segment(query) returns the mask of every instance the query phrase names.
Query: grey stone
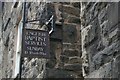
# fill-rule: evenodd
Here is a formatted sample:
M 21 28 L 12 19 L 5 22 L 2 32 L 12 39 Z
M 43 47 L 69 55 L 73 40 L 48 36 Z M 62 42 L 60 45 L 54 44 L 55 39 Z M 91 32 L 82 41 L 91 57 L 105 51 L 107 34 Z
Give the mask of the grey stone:
M 74 2 L 71 4 L 75 7 L 80 9 L 81 7 L 80 3 L 78 2 Z
M 108 26 L 109 28 L 114 27 L 114 25 L 118 23 L 120 20 L 118 20 L 119 17 L 118 12 L 119 8 L 118 10 L 118 4 L 120 3 L 114 2 L 116 3 L 111 3 L 109 7 L 108 8 L 108 13 L 107 11 L 108 15 L 107 13 L 108 21 Z
M 64 5 L 62 9 L 62 7 L 61 5 L 59 9 L 60 9 L 61 12 L 62 10 L 63 9 L 63 11 L 69 14 L 79 17 L 80 15 L 80 9 L 78 9 L 68 5 L 67 7 L 65 4 L 65 7 Z
M 77 63 L 82 64 L 82 62 L 81 58 L 77 56 L 78 57 L 69 57 L 69 59 L 68 63 L 71 64 Z
M 65 55 L 69 57 L 78 56 L 79 56 L 79 54 L 78 50 L 73 50 L 75 49 L 71 50 L 64 50 L 63 55 Z
M 98 53 L 94 56 L 93 56 L 92 60 L 93 59 L 94 64 L 96 68 L 97 69 L 104 64 L 112 60 L 114 56 L 118 54 L 119 52 L 119 50 L 120 46 L 119 48 L 120 45 L 117 44 L 120 42 L 116 43 L 115 43 L 110 46 L 106 48 L 102 51 Z
M 65 64 L 64 67 L 65 70 L 76 71 L 81 71 L 81 69 L 82 65 L 80 64 Z
M 60 69 L 48 69 L 47 71 L 46 78 L 74 78 L 75 76 L 70 72 Z M 51 75 L 51 73 L 52 73 L 52 74 Z
M 120 72 L 120 55 L 116 56 L 113 62 L 112 67 L 112 76 L 113 78 L 117 78 L 120 79 L 120 74 L 119 76 Z
M 55 24 L 55 28 L 53 32 L 51 33 L 50 38 L 52 40 L 57 39 L 58 40 L 62 40 L 62 26 L 57 24 Z
M 64 55 L 61 55 L 60 58 L 61 61 L 65 63 L 67 63 L 69 61 L 69 57 Z
M 65 43 L 64 41 L 63 46 L 63 48 L 66 49 L 81 49 L 81 45 L 77 43 Z
M 77 17 L 69 17 L 68 19 L 68 23 L 71 23 L 80 24 L 80 19 Z
M 97 31 L 100 31 L 100 26 L 98 22 L 98 21 L 97 17 L 95 20 L 90 23 L 90 25 L 88 25 L 89 29 L 88 27 L 88 32 L 86 36 L 85 37 L 85 47 L 90 46 L 88 45 L 92 45 L 90 44 L 93 43 L 98 40 L 100 36 L 100 32 Z
M 115 2 L 109 3 L 99 3 L 95 2 L 95 3 L 88 2 L 86 3 L 82 3 L 82 8 L 83 6 L 81 13 L 82 13 L 81 16 L 82 25 L 81 27 L 82 31 L 81 31 L 83 35 L 82 36 L 82 50 L 83 68 L 83 76 L 85 76 L 85 78 L 114 78 L 118 77 L 119 73 L 118 67 L 119 63 L 119 58 L 118 58 L 120 50 L 119 33 L 118 34 L 119 30 L 119 15 L 118 17 L 119 11 L 119 3 Z M 88 63 L 84 63 L 87 62 L 88 60 Z
M 64 24 L 63 31 L 63 41 L 69 43 L 73 43 L 77 41 L 76 38 L 77 40 L 77 33 L 76 26 L 71 24 Z
M 54 68 L 57 62 L 56 59 L 51 59 L 46 63 L 46 67 L 50 68 Z

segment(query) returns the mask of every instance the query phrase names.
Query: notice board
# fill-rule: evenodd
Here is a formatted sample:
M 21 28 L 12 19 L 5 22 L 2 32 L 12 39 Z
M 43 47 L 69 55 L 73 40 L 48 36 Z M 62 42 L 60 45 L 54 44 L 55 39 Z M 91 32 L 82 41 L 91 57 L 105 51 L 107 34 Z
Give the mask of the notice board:
M 24 57 L 39 58 L 49 58 L 50 55 L 49 54 L 50 50 L 49 52 L 50 47 L 49 42 L 49 33 L 50 32 L 41 30 L 29 29 L 25 29 L 23 30 L 22 39 L 22 55 L 20 56 Z

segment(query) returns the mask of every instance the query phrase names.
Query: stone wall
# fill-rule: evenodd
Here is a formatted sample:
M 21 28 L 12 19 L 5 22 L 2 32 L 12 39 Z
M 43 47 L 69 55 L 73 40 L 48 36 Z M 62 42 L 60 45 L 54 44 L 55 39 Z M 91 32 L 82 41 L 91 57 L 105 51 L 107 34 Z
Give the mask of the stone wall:
M 1 13 L 2 17 L 2 30 L 0 34 L 2 35 L 1 38 L 1 45 L 0 45 L 2 48 L 2 53 L 1 51 L 0 55 L 3 55 L 1 59 L 2 59 L 2 63 L 0 63 L 0 64 L 2 67 L 0 70 L 3 73 L 0 76 L 3 78 L 13 78 L 17 77 L 13 75 L 15 75 L 15 71 L 16 65 L 14 64 L 18 64 L 16 62 L 17 58 L 16 55 L 17 53 L 21 53 L 21 47 L 19 47 L 20 52 L 17 52 L 17 45 L 20 46 L 22 45 L 19 45 L 18 44 L 20 40 L 19 41 L 17 40 L 18 34 L 18 28 L 21 27 L 22 27 L 21 22 L 22 22 L 23 10 L 22 3 L 19 2 L 19 3 L 6 2 L 2 4 L 3 6 L 2 15 Z M 43 76 L 46 67 L 45 66 L 47 60 L 45 59 L 36 59 L 38 58 L 34 59 L 24 58 L 22 69 L 22 77 L 27 78 L 43 78 L 44 74 Z M 33 8 L 32 9 L 32 14 L 29 9 L 27 14 L 26 12 L 27 15 L 28 13 L 28 19 L 33 19 L 35 18 L 36 20 L 37 13 L 39 13 L 38 11 L 42 12 L 45 6 L 45 3 L 43 2 L 39 3 L 40 4 L 36 3 L 31 3 L 30 5 L 28 2 L 26 6 L 28 10 L 28 7 L 35 7 Z M 41 30 L 41 26 L 31 25 L 32 24 L 28 24 L 27 23 L 26 28 L 32 28 L 37 29 L 35 28 L 40 27 Z M 41 6 L 40 9 L 38 9 L 39 7 L 37 6 Z M 21 42 L 19 43 L 21 44 Z
M 39 21 L 27 23 L 26 24 L 26 28 L 35 29 L 50 30 L 50 25 L 49 23 L 48 27 L 42 25 L 46 23 L 45 22 L 49 20 L 52 15 L 54 15 L 54 25 L 55 27 L 53 33 L 50 34 L 50 59 L 36 58 L 23 58 L 22 61 L 22 78 L 82 78 L 82 76 L 85 78 L 120 78 L 119 74 L 120 70 L 120 59 L 119 61 L 120 54 L 119 56 L 120 48 L 120 31 L 119 22 L 120 18 L 118 15 L 120 11 L 119 12 L 120 3 L 111 2 L 81 2 L 83 3 L 76 2 L 74 3 L 70 2 L 66 2 L 62 3 L 62 2 L 51 3 L 39 2 L 40 3 L 35 2 L 37 3 L 27 3 L 26 7 L 27 7 L 26 17 L 28 21 L 36 19 L 42 19 Z M 23 26 L 21 25 L 23 17 L 22 19 L 23 10 L 22 3 L 14 3 L 10 2 L 12 3 L 0 3 L 0 27 L 0 41 L 0 78 L 13 78 L 15 74 L 16 62 L 17 59 L 16 54 L 21 53 L 21 47 L 17 48 L 21 44 L 20 40 L 17 39 L 19 33 L 18 29 Z M 20 43 L 19 45 L 17 44 Z
M 2 54 L 3 56 L 2 51 L 2 43 L 1 36 L 2 38 L 1 34 L 3 33 L 0 33 L 0 75 L 2 75 L 2 69 L 1 71 L 2 65 L 1 66 L 2 60 Z M 0 26 L 2 26 L 2 12 L 0 12 Z M 0 11 L 2 11 L 2 2 L 0 2 Z M 0 32 L 2 32 L 2 27 L 0 27 Z M 0 78 L 1 80 L 1 76 Z
M 15 59 L 15 54 L 16 50 L 15 52 L 16 43 L 16 39 L 15 39 L 17 35 L 17 29 L 16 25 L 17 27 L 17 23 L 19 20 L 19 16 L 21 16 L 21 13 L 22 7 L 20 6 L 17 8 L 14 7 L 15 4 L 11 2 L 9 3 L 2 3 L 2 11 L 1 9 L 2 15 L 2 22 L 1 29 L 2 27 L 1 34 L 1 53 L 0 53 L 2 56 L 1 55 L 2 63 L 0 63 L 1 67 L 2 66 L 1 70 L 2 74 L 0 76 L 3 78 L 9 78 L 13 77 L 15 64 L 14 65 Z M 21 5 L 20 3 L 19 5 Z
M 25 28 L 32 29 L 46 30 L 46 28 L 41 26 L 44 24 L 42 23 L 45 23 L 45 20 L 47 20 L 46 17 L 46 13 L 48 13 L 44 10 L 46 10 L 46 3 L 44 2 L 38 2 L 40 3 L 34 2 L 36 3 L 26 3 L 26 21 L 37 20 L 42 18 L 43 19 L 39 21 L 30 22 L 26 23 Z M 23 64 L 22 69 L 22 78 L 43 78 L 45 74 L 46 69 L 46 65 L 47 59 L 41 58 L 24 58 L 22 64 Z M 40 21 L 44 21 L 42 22 Z
M 114 2 L 84 2 L 86 3 L 81 3 L 81 30 L 82 48 L 82 53 L 83 67 L 82 65 L 83 76 L 86 78 L 120 78 L 119 72 L 120 72 L 120 53 L 120 33 L 119 35 L 120 31 L 119 28 L 120 28 L 119 24 L 120 18 L 118 15 L 119 13 L 120 3 Z
M 82 68 L 81 70 L 82 66 L 82 63 L 81 58 L 80 58 L 82 53 L 81 52 L 81 43 L 80 38 L 81 40 L 80 32 L 81 32 L 80 28 L 81 30 L 80 26 L 81 28 L 80 23 L 80 3 L 78 2 L 74 3 L 63 3 L 63 16 L 64 20 L 63 29 L 63 52 L 61 56 L 61 59 L 64 59 L 62 60 L 63 64 L 63 69 L 72 73 L 72 77 L 73 76 L 76 78 L 81 78 L 82 76 Z
M 43 24 L 50 19 L 51 15 L 55 15 L 54 16 L 55 24 L 54 22 L 55 27 L 54 32 L 50 34 L 50 59 L 46 59 L 40 58 L 41 59 L 35 58 L 22 58 L 22 78 L 70 78 L 81 78 L 82 76 L 81 65 L 82 67 L 81 54 L 82 56 L 81 51 L 80 28 L 80 3 L 69 3 L 71 2 L 65 3 L 54 3 L 37 2 L 33 3 L 27 3 L 26 6 L 27 10 L 26 13 L 27 17 L 26 18 L 28 21 L 36 19 L 42 19 L 39 21 L 27 23 L 26 24 L 26 28 L 35 29 L 49 30 L 49 26 L 48 24 L 48 29 L 45 25 L 44 27 Z M 3 55 L 1 59 L 2 59 L 2 63 L 0 64 L 2 68 L 0 69 L 2 78 L 12 78 L 16 77 L 15 75 L 16 61 L 19 58 L 15 55 L 21 53 L 21 40 L 22 40 L 19 36 L 19 42 L 18 40 L 19 30 L 21 26 L 22 28 L 23 10 L 22 3 L 18 2 L 20 3 L 3 3 L 2 18 L 1 20 L 3 20 L 1 24 L 2 26 L 2 32 L 0 32 L 1 36 L 1 43 L 2 51 L 0 55 Z
M 52 3 L 55 13 L 56 20 L 55 23 L 55 30 L 51 36 L 51 55 L 53 55 L 49 63 L 48 62 L 47 71 L 47 77 L 52 78 L 82 78 L 82 62 L 80 56 L 81 58 L 81 53 L 80 32 L 80 3 L 73 3 L 68 2 L 64 3 Z M 53 74 L 50 73 L 52 72 Z M 56 32 L 56 36 L 55 34 Z M 61 32 L 58 32 L 59 31 Z M 60 37 L 57 37 L 58 36 Z

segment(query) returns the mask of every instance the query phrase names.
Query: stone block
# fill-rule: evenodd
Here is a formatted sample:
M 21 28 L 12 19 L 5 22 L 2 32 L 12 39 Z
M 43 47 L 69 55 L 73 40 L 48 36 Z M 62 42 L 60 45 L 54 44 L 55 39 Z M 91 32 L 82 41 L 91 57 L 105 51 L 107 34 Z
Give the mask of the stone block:
M 77 43 L 63 43 L 63 48 L 66 49 L 81 49 L 81 45 L 80 45 Z
M 109 4 L 111 5 L 108 7 L 107 15 L 108 19 L 108 27 L 111 28 L 115 26 L 120 20 L 118 20 L 119 16 L 118 15 L 118 9 L 119 11 L 118 6 L 119 3 L 118 2 L 114 2 Z
M 66 22 L 68 18 L 68 17 L 71 15 L 65 12 L 63 15 L 64 21 L 65 22 Z
M 97 17 L 88 27 L 89 28 L 86 28 L 88 32 L 87 31 L 87 35 L 83 35 L 85 36 L 85 46 L 88 46 L 95 42 L 100 36 L 100 28 Z
M 54 68 L 57 62 L 56 59 L 52 59 L 48 60 L 48 62 L 46 63 L 46 67 L 50 68 Z
M 101 11 L 104 7 L 105 9 L 107 5 L 108 7 L 108 3 L 100 3 L 94 2 L 90 2 L 86 4 L 88 5 L 85 6 L 85 11 L 84 9 L 85 13 L 85 19 L 86 23 L 84 24 L 88 25 L 88 24 L 92 22 L 90 21 L 93 21 L 97 16 L 98 18 L 99 12 L 102 12 Z M 103 12 L 102 14 L 104 14 Z M 101 14 L 102 13 L 100 13 L 100 14 Z M 106 16 L 105 15 L 105 17 L 106 17 Z M 104 20 L 104 19 L 103 18 L 103 20 Z
M 30 69 L 27 75 L 26 74 L 26 78 L 36 78 L 39 74 L 39 73 L 35 67 L 31 69 Z
M 61 61 L 65 63 L 67 63 L 69 61 L 69 57 L 64 55 L 61 55 L 60 58 Z
M 118 34 L 119 29 L 118 28 L 119 24 L 115 26 L 110 29 L 108 28 L 111 28 L 107 25 L 109 24 L 108 21 L 104 21 L 103 24 L 99 25 L 101 26 L 101 33 L 100 31 L 101 35 L 102 44 L 107 47 L 108 46 L 115 42 L 119 40 L 118 36 L 119 32 Z
M 80 9 L 81 7 L 80 2 L 74 2 L 71 4 L 75 7 Z
M 79 56 L 79 54 L 78 50 L 73 50 L 75 49 L 71 50 L 67 49 L 69 50 L 64 50 L 63 55 L 69 56 L 67 57 Z
M 59 69 L 47 69 L 46 78 L 67 78 L 65 79 L 70 78 L 68 79 L 73 78 L 76 77 L 70 72 L 65 70 Z M 51 73 L 52 73 L 52 74 L 51 75 Z
M 118 25 L 115 30 L 114 30 L 110 33 L 109 33 L 108 37 L 109 35 L 109 45 L 111 45 L 111 44 L 116 42 L 119 41 L 119 30 L 118 26 L 120 25 Z
M 66 5 L 70 5 L 70 2 L 61 2 L 61 4 Z
M 98 40 L 96 41 L 95 42 L 90 44 L 89 47 L 87 45 L 86 50 L 88 51 L 86 51 L 89 55 L 89 56 L 93 57 L 95 55 L 99 52 L 100 48 L 102 51 L 102 47 L 105 48 L 101 45 L 99 45 L 99 41 Z M 98 47 L 99 47 L 99 48 L 98 49 Z M 91 54 L 89 54 L 89 53 L 90 53 Z
M 77 63 L 82 64 L 82 62 L 81 58 L 76 56 L 77 57 L 69 57 L 69 59 L 68 63 L 71 64 Z
M 65 64 L 64 67 L 65 70 L 72 71 L 81 71 L 82 69 L 81 70 L 82 66 L 81 64 Z
M 77 41 L 77 34 L 76 25 L 68 24 L 64 24 L 63 29 L 63 42 L 72 43 L 78 42 Z
M 112 78 L 116 78 L 120 79 L 120 55 L 118 55 L 114 58 L 112 66 L 113 67 L 112 74 Z
M 100 71 L 99 77 L 102 78 L 110 78 L 112 73 L 112 63 L 110 62 L 106 64 L 101 68 L 100 67 L 99 73 Z
M 9 36 L 9 31 L 5 32 L 3 34 L 3 44 L 6 46 L 8 46 Z
M 104 7 L 100 12 L 98 15 L 99 23 L 100 24 L 101 24 L 105 21 L 107 20 L 107 12 L 108 8 L 106 7 Z
M 24 60 L 26 61 L 26 65 L 23 61 L 24 64 L 22 68 L 22 78 L 35 78 L 40 74 L 42 74 L 45 69 L 45 65 L 47 60 L 45 59 L 31 58 L 33 59 L 28 60 Z M 25 59 L 25 58 L 24 57 L 24 59 Z M 27 57 L 27 59 L 28 59 L 28 58 Z M 43 77 L 43 76 L 42 75 L 42 77 Z
M 66 6 L 65 4 L 64 6 L 60 6 L 59 10 L 62 11 L 63 8 L 63 11 L 71 15 L 73 15 L 79 17 L 80 15 L 80 9 L 78 9 L 74 7 L 68 5 Z
M 67 18 L 68 20 L 67 19 L 68 23 L 71 23 L 80 24 L 80 20 L 79 17 L 71 17 Z
M 89 75 L 85 77 L 86 79 L 89 78 L 98 78 L 96 79 L 101 78 L 110 78 L 112 73 L 112 63 L 110 62 L 108 63 L 103 66 L 98 70 L 96 70 L 93 72 L 89 73 Z
M 57 51 L 57 50 L 61 50 L 62 46 L 61 47 L 62 43 L 58 41 L 52 41 L 51 39 L 50 44 L 50 51 L 51 59 L 53 59 L 57 58 L 56 55 L 58 53 L 62 54 L 61 53 L 61 51 Z
M 50 35 L 50 39 L 53 40 L 62 40 L 62 26 L 57 24 L 53 27 L 55 27 L 54 30 Z
M 120 47 L 119 42 L 115 42 L 117 43 L 113 43 L 111 46 L 107 47 L 102 51 L 101 51 L 94 56 L 93 57 L 92 59 L 94 63 L 95 68 L 97 69 L 101 68 L 99 67 L 106 63 L 110 62 L 114 57 L 115 55 L 119 54 Z
M 98 12 L 97 7 L 98 9 L 98 4 L 95 2 L 89 2 L 86 4 L 85 11 L 85 22 L 86 20 L 85 24 L 88 25 L 90 22 L 91 24 L 91 20 L 92 22 L 96 16 L 96 15 Z

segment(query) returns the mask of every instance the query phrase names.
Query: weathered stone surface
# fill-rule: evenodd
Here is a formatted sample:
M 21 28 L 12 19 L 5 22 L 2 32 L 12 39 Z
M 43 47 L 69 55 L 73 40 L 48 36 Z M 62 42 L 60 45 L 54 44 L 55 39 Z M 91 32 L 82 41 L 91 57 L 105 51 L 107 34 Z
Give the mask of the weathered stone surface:
M 43 71 L 44 73 L 44 71 L 46 67 L 45 68 L 46 59 L 42 59 L 34 58 L 33 59 L 29 61 L 27 60 L 26 59 L 24 65 L 23 63 L 22 77 L 23 78 L 37 78 L 38 75 Z M 43 76 L 42 75 L 42 77 L 43 77 Z
M 106 17 L 107 13 L 108 7 L 106 7 L 102 9 L 98 15 L 99 23 L 100 24 L 101 24 L 108 18 Z
M 112 63 L 110 62 L 108 63 L 103 66 L 98 70 L 95 70 L 95 71 L 91 73 L 86 77 L 84 78 L 110 78 L 112 73 Z
M 70 5 L 72 3 L 68 2 L 59 2 L 65 5 Z
M 80 9 L 81 7 L 79 2 L 74 2 L 71 4 L 75 7 Z
M 107 13 L 108 20 L 108 24 L 109 28 L 114 27 L 117 23 L 118 25 L 118 23 L 120 20 L 119 18 L 118 20 L 119 16 L 118 13 L 119 15 L 118 11 L 119 9 L 118 4 L 120 3 L 114 2 L 116 3 L 111 3 L 109 7 L 108 8 L 108 13 L 107 11 L 108 15 Z M 113 16 L 113 14 L 114 14 L 114 15 Z
M 69 61 L 69 57 L 64 55 L 61 55 L 60 58 L 61 61 L 65 63 L 67 63 Z
M 51 59 L 46 63 L 46 67 L 50 68 L 54 68 L 57 62 L 56 63 L 56 59 Z
M 80 3 L 54 3 L 38 2 L 40 3 L 34 2 L 29 3 L 29 1 L 26 5 L 27 10 L 28 10 L 26 14 L 27 20 L 32 22 L 26 23 L 25 28 L 33 29 L 50 30 L 51 26 L 52 25 L 45 26 L 41 26 L 44 24 L 49 20 L 52 15 L 54 15 L 55 21 L 55 28 L 53 33 L 51 34 L 50 35 L 50 59 L 45 59 L 39 58 L 41 59 L 35 58 L 22 58 L 22 78 L 31 78 L 35 79 L 38 78 L 42 79 L 43 77 L 54 78 L 81 78 L 82 75 L 81 70 L 81 60 L 80 58 L 81 54 L 81 50 L 80 31 L 80 17 L 79 19 L 80 13 Z M 2 72 L 0 68 L 0 71 L 3 78 L 11 78 L 15 77 L 15 70 L 16 66 L 15 66 L 17 58 L 17 53 L 21 53 L 21 49 L 16 49 L 19 41 L 17 41 L 18 35 L 19 34 L 18 31 L 22 25 L 23 14 L 23 10 L 22 3 L 16 3 L 18 2 L 14 3 L 4 3 L 4 8 L 3 13 L 4 15 L 2 16 L 3 20 L 2 31 L 2 37 L 1 35 L 0 37 L 0 44 L 2 43 L 3 54 L 2 61 L 2 67 L 1 65 L 2 70 Z M 41 19 L 41 20 L 33 22 L 30 20 L 35 20 L 37 19 Z M 15 7 L 15 4 L 19 4 L 17 5 Z M 66 65 L 66 64 L 70 64 L 71 65 Z M 0 36 L 1 34 L 1 32 L 0 31 Z M 64 12 L 61 11 L 63 10 Z M 8 20 L 8 25 L 7 23 Z M 63 8 L 62 6 L 63 4 Z M 2 42 L 3 40 L 3 44 Z
M 95 20 L 91 22 L 91 24 L 86 27 L 89 27 L 85 29 L 88 31 L 86 36 L 85 37 L 85 47 L 89 46 L 90 44 L 95 42 L 100 36 L 100 33 L 97 31 L 100 31 L 100 28 L 97 17 Z
M 77 17 L 68 17 L 68 23 L 73 23 L 80 24 L 80 19 Z
M 120 55 L 116 56 L 113 62 L 112 67 L 112 76 L 113 78 L 117 78 L 120 79 L 120 75 L 119 77 L 120 73 Z
M 120 45 L 119 44 L 118 46 L 119 42 L 117 42 L 115 43 L 110 46 L 106 48 L 102 51 L 98 53 L 93 57 L 93 61 L 96 68 L 97 69 L 105 63 L 109 62 L 110 61 L 114 58 L 114 56 L 118 54 L 120 49 Z
M 69 24 L 64 24 L 63 31 L 63 41 L 69 43 L 71 43 L 76 42 L 77 36 L 77 31 L 75 27 L 75 25 Z
M 64 67 L 65 70 L 76 71 L 80 71 L 82 66 L 81 64 L 65 64 Z
M 3 16 L 2 11 L 2 2 L 0 2 L 0 12 L 1 10 L 0 15 L 0 27 L 1 25 L 0 32 L 0 75 L 2 75 L 2 69 L 1 71 L 2 67 L 2 58 L 3 54 L 2 51 L 2 41 L 1 36 L 2 38 L 1 34 L 2 36 L 2 14 Z M 2 77 L 3 76 L 0 76 L 0 80 Z
M 20 20 L 21 22 L 22 16 L 21 18 L 22 12 L 22 4 L 20 3 L 17 4 L 20 5 L 15 7 L 14 9 L 13 5 L 14 7 L 14 3 L 4 3 L 3 7 L 2 5 L 3 9 L 3 14 L 2 21 L 3 19 L 2 24 L 3 22 L 2 28 L 2 32 L 1 31 L 0 33 L 2 33 L 2 41 L 3 41 L 2 46 L 2 53 L 4 53 L 3 57 L 2 58 L 2 73 L 4 73 L 0 75 L 3 78 L 14 78 L 15 76 L 14 77 L 15 73 L 15 68 L 17 67 L 14 65 L 18 63 L 15 63 L 16 59 L 17 44 L 18 44 L 17 38 L 18 30 L 18 26 L 21 27 Z M 44 71 L 44 68 L 42 68 L 45 63 L 46 65 L 46 61 L 45 61 L 41 59 L 41 61 L 37 60 L 34 59 L 32 63 L 32 60 L 31 59 L 24 63 L 22 69 L 23 74 L 22 72 L 22 77 L 27 77 L 29 78 L 34 77 L 34 78 L 38 76 L 41 72 L 42 70 L 44 73 L 43 69 Z M 33 16 L 32 19 L 34 18 Z M 8 20 L 8 25 L 7 23 Z M 41 8 L 43 8 L 42 6 Z M 30 25 L 29 27 L 31 27 Z
M 79 17 L 80 15 L 80 9 L 75 8 L 69 5 L 63 5 L 65 6 L 60 6 L 60 11 L 62 11 L 62 7 L 63 7 L 63 11 L 69 14 Z
M 5 46 L 8 46 L 9 36 L 10 31 L 7 30 L 7 31 L 3 33 L 3 36 L 4 40 L 3 41 Z
M 105 3 L 99 2 L 101 3 L 96 2 L 94 3 L 88 2 L 86 3 L 82 3 L 82 10 L 81 19 L 82 23 L 81 27 L 82 41 L 82 54 L 83 66 L 82 70 L 83 72 L 83 76 L 85 76 L 85 78 L 118 78 L 119 72 L 117 72 L 118 70 L 118 65 L 115 65 L 117 63 L 115 63 L 116 58 L 119 54 L 120 47 L 119 36 L 119 25 L 118 20 L 119 22 L 118 13 L 119 15 L 118 8 L 118 4 L 120 3 L 115 2 L 109 3 Z M 116 66 L 116 68 L 117 69 L 113 69 L 113 65 L 114 67 Z M 119 64 L 119 60 L 118 59 L 118 64 Z
M 71 73 L 72 71 L 72 75 L 76 75 L 73 77 L 77 78 L 81 78 L 81 68 L 80 65 L 81 67 L 81 60 L 79 59 L 81 55 L 81 44 L 80 37 L 81 39 L 80 35 L 81 37 L 80 32 L 80 20 L 79 18 L 80 14 L 79 10 L 80 11 L 79 3 L 70 3 L 70 5 L 66 4 L 68 5 L 64 5 L 63 3 L 63 7 L 62 5 L 58 7 L 62 7 L 59 10 L 60 10 L 63 15 L 62 15 L 64 20 L 63 27 L 63 41 L 62 45 L 63 43 L 62 48 L 63 50 L 61 56 L 62 54 L 61 58 L 61 62 L 62 60 L 63 64 L 62 68 L 70 72 Z M 75 70 L 77 69 L 77 67 L 80 67 L 79 70 Z M 70 65 L 67 65 L 68 64 Z
M 69 57 L 69 59 L 68 63 L 71 64 L 77 63 L 82 64 L 82 61 L 80 57 Z
M 51 50 L 50 52 L 51 56 L 49 60 L 43 59 L 28 59 L 30 58 L 25 59 L 23 64 L 22 71 L 22 77 L 33 78 L 42 78 L 46 75 L 48 74 L 47 78 L 48 77 L 53 78 L 76 78 L 81 76 L 81 66 L 82 68 L 83 76 L 85 76 L 85 78 L 114 78 L 119 77 L 120 72 L 119 67 L 120 62 L 119 57 L 120 48 L 119 35 L 119 15 L 118 17 L 119 12 L 118 7 L 119 9 L 119 3 L 107 3 L 99 2 L 101 3 L 96 2 L 90 3 L 92 2 L 80 3 L 63 3 L 63 8 L 61 4 L 62 3 L 56 3 L 52 4 L 50 3 L 46 8 L 46 3 L 40 3 L 27 3 L 28 13 L 28 20 L 40 19 L 44 19 L 41 21 L 35 22 L 38 24 L 32 24 L 30 23 L 26 25 L 27 28 L 38 29 L 42 28 L 41 27 L 54 12 L 56 20 L 55 24 L 56 23 L 59 23 L 61 28 L 60 29 L 64 31 L 62 33 L 60 30 L 61 34 L 54 33 L 54 35 L 52 35 L 63 40 L 54 40 L 54 41 L 50 43 Z M 14 58 L 16 53 L 15 52 L 14 48 L 16 47 L 15 40 L 17 36 L 14 34 L 17 34 L 16 31 L 20 21 L 22 19 L 21 15 L 22 10 L 22 6 L 20 4 L 16 9 L 12 8 L 13 4 L 14 3 L 5 3 L 4 8 L 5 6 L 3 13 L 3 20 L 2 29 L 4 33 L 0 34 L 0 44 L 4 44 L 6 45 L 1 48 L 3 49 L 2 66 L 1 65 L 2 70 L 0 75 L 3 77 L 11 78 L 14 74 Z M 10 17 L 11 18 L 6 28 L 5 26 Z M 82 58 L 83 60 L 81 62 L 80 56 L 81 58 L 81 49 L 82 51 Z M 79 8 L 80 4 L 82 4 L 81 9 Z M 59 29 L 57 29 L 57 32 L 59 32 Z M 80 18 L 82 20 L 79 20 L 79 16 Z M 60 37 L 56 35 L 61 35 Z M 43 28 L 46 29 L 46 27 Z M 81 17 L 80 15 L 81 12 Z M 79 38 L 81 37 L 82 39 Z
M 78 43 L 65 43 L 64 41 L 63 45 L 64 49 L 81 49 L 81 45 L 78 45 Z
M 69 50 L 65 50 L 63 54 L 64 55 L 71 57 L 75 56 L 79 56 L 79 54 L 78 50 L 71 50 L 67 49 Z
M 50 35 L 50 39 L 55 40 L 55 39 L 58 40 L 62 40 L 62 25 L 55 24 L 55 29 L 54 30 Z
M 59 69 L 48 69 L 47 71 L 46 78 L 74 78 L 76 76 L 71 73 L 67 71 Z M 52 74 L 51 75 L 51 73 L 52 73 Z

